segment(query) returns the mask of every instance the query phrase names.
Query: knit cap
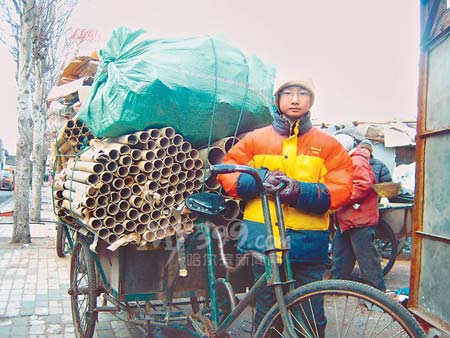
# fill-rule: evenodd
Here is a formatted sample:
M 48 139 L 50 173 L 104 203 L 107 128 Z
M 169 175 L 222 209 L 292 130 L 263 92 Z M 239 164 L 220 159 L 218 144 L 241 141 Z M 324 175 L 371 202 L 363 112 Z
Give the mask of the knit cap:
M 291 80 L 293 81 L 288 81 L 283 83 L 275 92 L 274 95 L 275 99 L 275 103 L 278 110 L 280 110 L 279 105 L 279 96 L 280 92 L 286 88 L 294 86 L 300 87 L 304 89 L 305 89 L 311 93 L 311 106 L 313 105 L 315 97 L 315 94 L 312 83 L 309 81 L 295 80 Z

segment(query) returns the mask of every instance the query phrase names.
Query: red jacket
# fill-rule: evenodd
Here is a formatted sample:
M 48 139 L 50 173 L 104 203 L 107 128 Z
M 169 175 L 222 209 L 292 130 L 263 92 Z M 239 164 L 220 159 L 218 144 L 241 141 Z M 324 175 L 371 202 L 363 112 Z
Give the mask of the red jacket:
M 369 150 L 362 148 L 357 148 L 350 152 L 354 169 L 352 194 L 350 199 L 345 206 L 340 209 L 337 213 L 338 220 L 341 231 L 345 231 L 349 229 L 371 226 L 378 224 L 379 217 L 378 204 L 378 196 L 371 186 L 376 183 L 375 175 L 369 163 L 370 155 Z

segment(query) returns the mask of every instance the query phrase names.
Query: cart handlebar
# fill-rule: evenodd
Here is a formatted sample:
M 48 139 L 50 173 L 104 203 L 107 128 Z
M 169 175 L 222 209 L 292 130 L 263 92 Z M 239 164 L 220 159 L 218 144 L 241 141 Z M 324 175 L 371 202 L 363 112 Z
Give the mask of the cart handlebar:
M 217 164 L 210 166 L 210 171 L 212 175 L 223 174 L 227 174 L 237 172 L 246 173 L 252 176 L 255 181 L 259 191 L 262 192 L 265 190 L 264 188 L 262 179 L 258 171 L 254 168 L 247 166 L 242 165 L 226 164 Z

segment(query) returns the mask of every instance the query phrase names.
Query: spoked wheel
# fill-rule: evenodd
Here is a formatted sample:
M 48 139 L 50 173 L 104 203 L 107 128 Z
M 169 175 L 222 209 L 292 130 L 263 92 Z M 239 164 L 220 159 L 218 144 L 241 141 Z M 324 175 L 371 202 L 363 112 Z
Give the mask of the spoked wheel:
M 72 249 L 66 234 L 66 230 L 64 224 L 59 222 L 57 225 L 56 230 L 56 248 L 57 256 L 60 257 L 65 257 L 66 255 L 71 253 Z M 72 235 L 75 231 L 69 230 Z M 73 235 L 71 239 L 72 241 L 73 239 Z
M 375 228 L 375 238 L 374 243 L 380 256 L 381 260 L 381 265 L 384 275 L 390 272 L 394 265 L 397 257 L 398 245 L 398 241 L 393 231 L 389 225 L 382 220 L 380 222 Z M 353 272 L 353 277 L 357 280 L 363 279 L 362 274 L 357 264 Z
M 330 280 L 312 283 L 301 287 L 288 294 L 286 301 L 288 311 L 298 337 L 381 337 L 385 338 L 392 337 L 412 337 L 417 338 L 426 337 L 419 324 L 405 308 L 391 298 L 380 291 L 369 286 L 356 282 L 340 280 Z M 283 332 L 284 330 L 278 305 L 274 305 L 265 316 L 256 333 L 256 337 L 284 337 Z M 324 315 L 315 310 L 318 304 L 324 304 Z
M 95 266 L 93 258 L 89 250 L 89 246 L 86 240 L 83 236 L 79 236 L 75 244 L 71 261 L 70 284 L 69 294 L 71 295 L 71 304 L 73 321 L 77 337 L 87 338 L 91 338 L 94 332 L 96 319 L 93 312 L 97 305 L 96 282 Z

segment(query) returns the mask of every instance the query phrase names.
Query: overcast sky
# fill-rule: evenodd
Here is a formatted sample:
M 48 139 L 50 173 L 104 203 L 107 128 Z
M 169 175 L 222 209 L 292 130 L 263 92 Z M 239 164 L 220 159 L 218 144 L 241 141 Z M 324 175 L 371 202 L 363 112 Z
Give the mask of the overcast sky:
M 247 54 L 257 54 L 266 64 L 276 66 L 278 73 L 277 82 L 292 79 L 312 79 L 316 90 L 316 102 L 312 109 L 313 116 L 319 121 L 331 122 L 411 120 L 416 118 L 419 44 L 419 0 L 383 0 L 375 1 L 353 0 L 331 1 L 286 0 L 278 1 L 256 0 L 173 0 L 169 1 L 129 0 L 125 1 L 95 0 L 80 0 L 72 21 L 72 27 L 94 29 L 106 41 L 115 27 L 146 28 L 155 37 L 181 37 L 207 34 L 211 35 L 222 34 Z M 0 61 L 2 65 L 2 75 L 0 79 L 0 94 L 3 110 L 0 126 L 0 136 L 9 150 L 14 153 L 17 133 L 16 95 L 14 77 L 15 69 L 4 47 L 0 47 Z M 98 48 L 102 47 L 104 43 L 100 42 Z

